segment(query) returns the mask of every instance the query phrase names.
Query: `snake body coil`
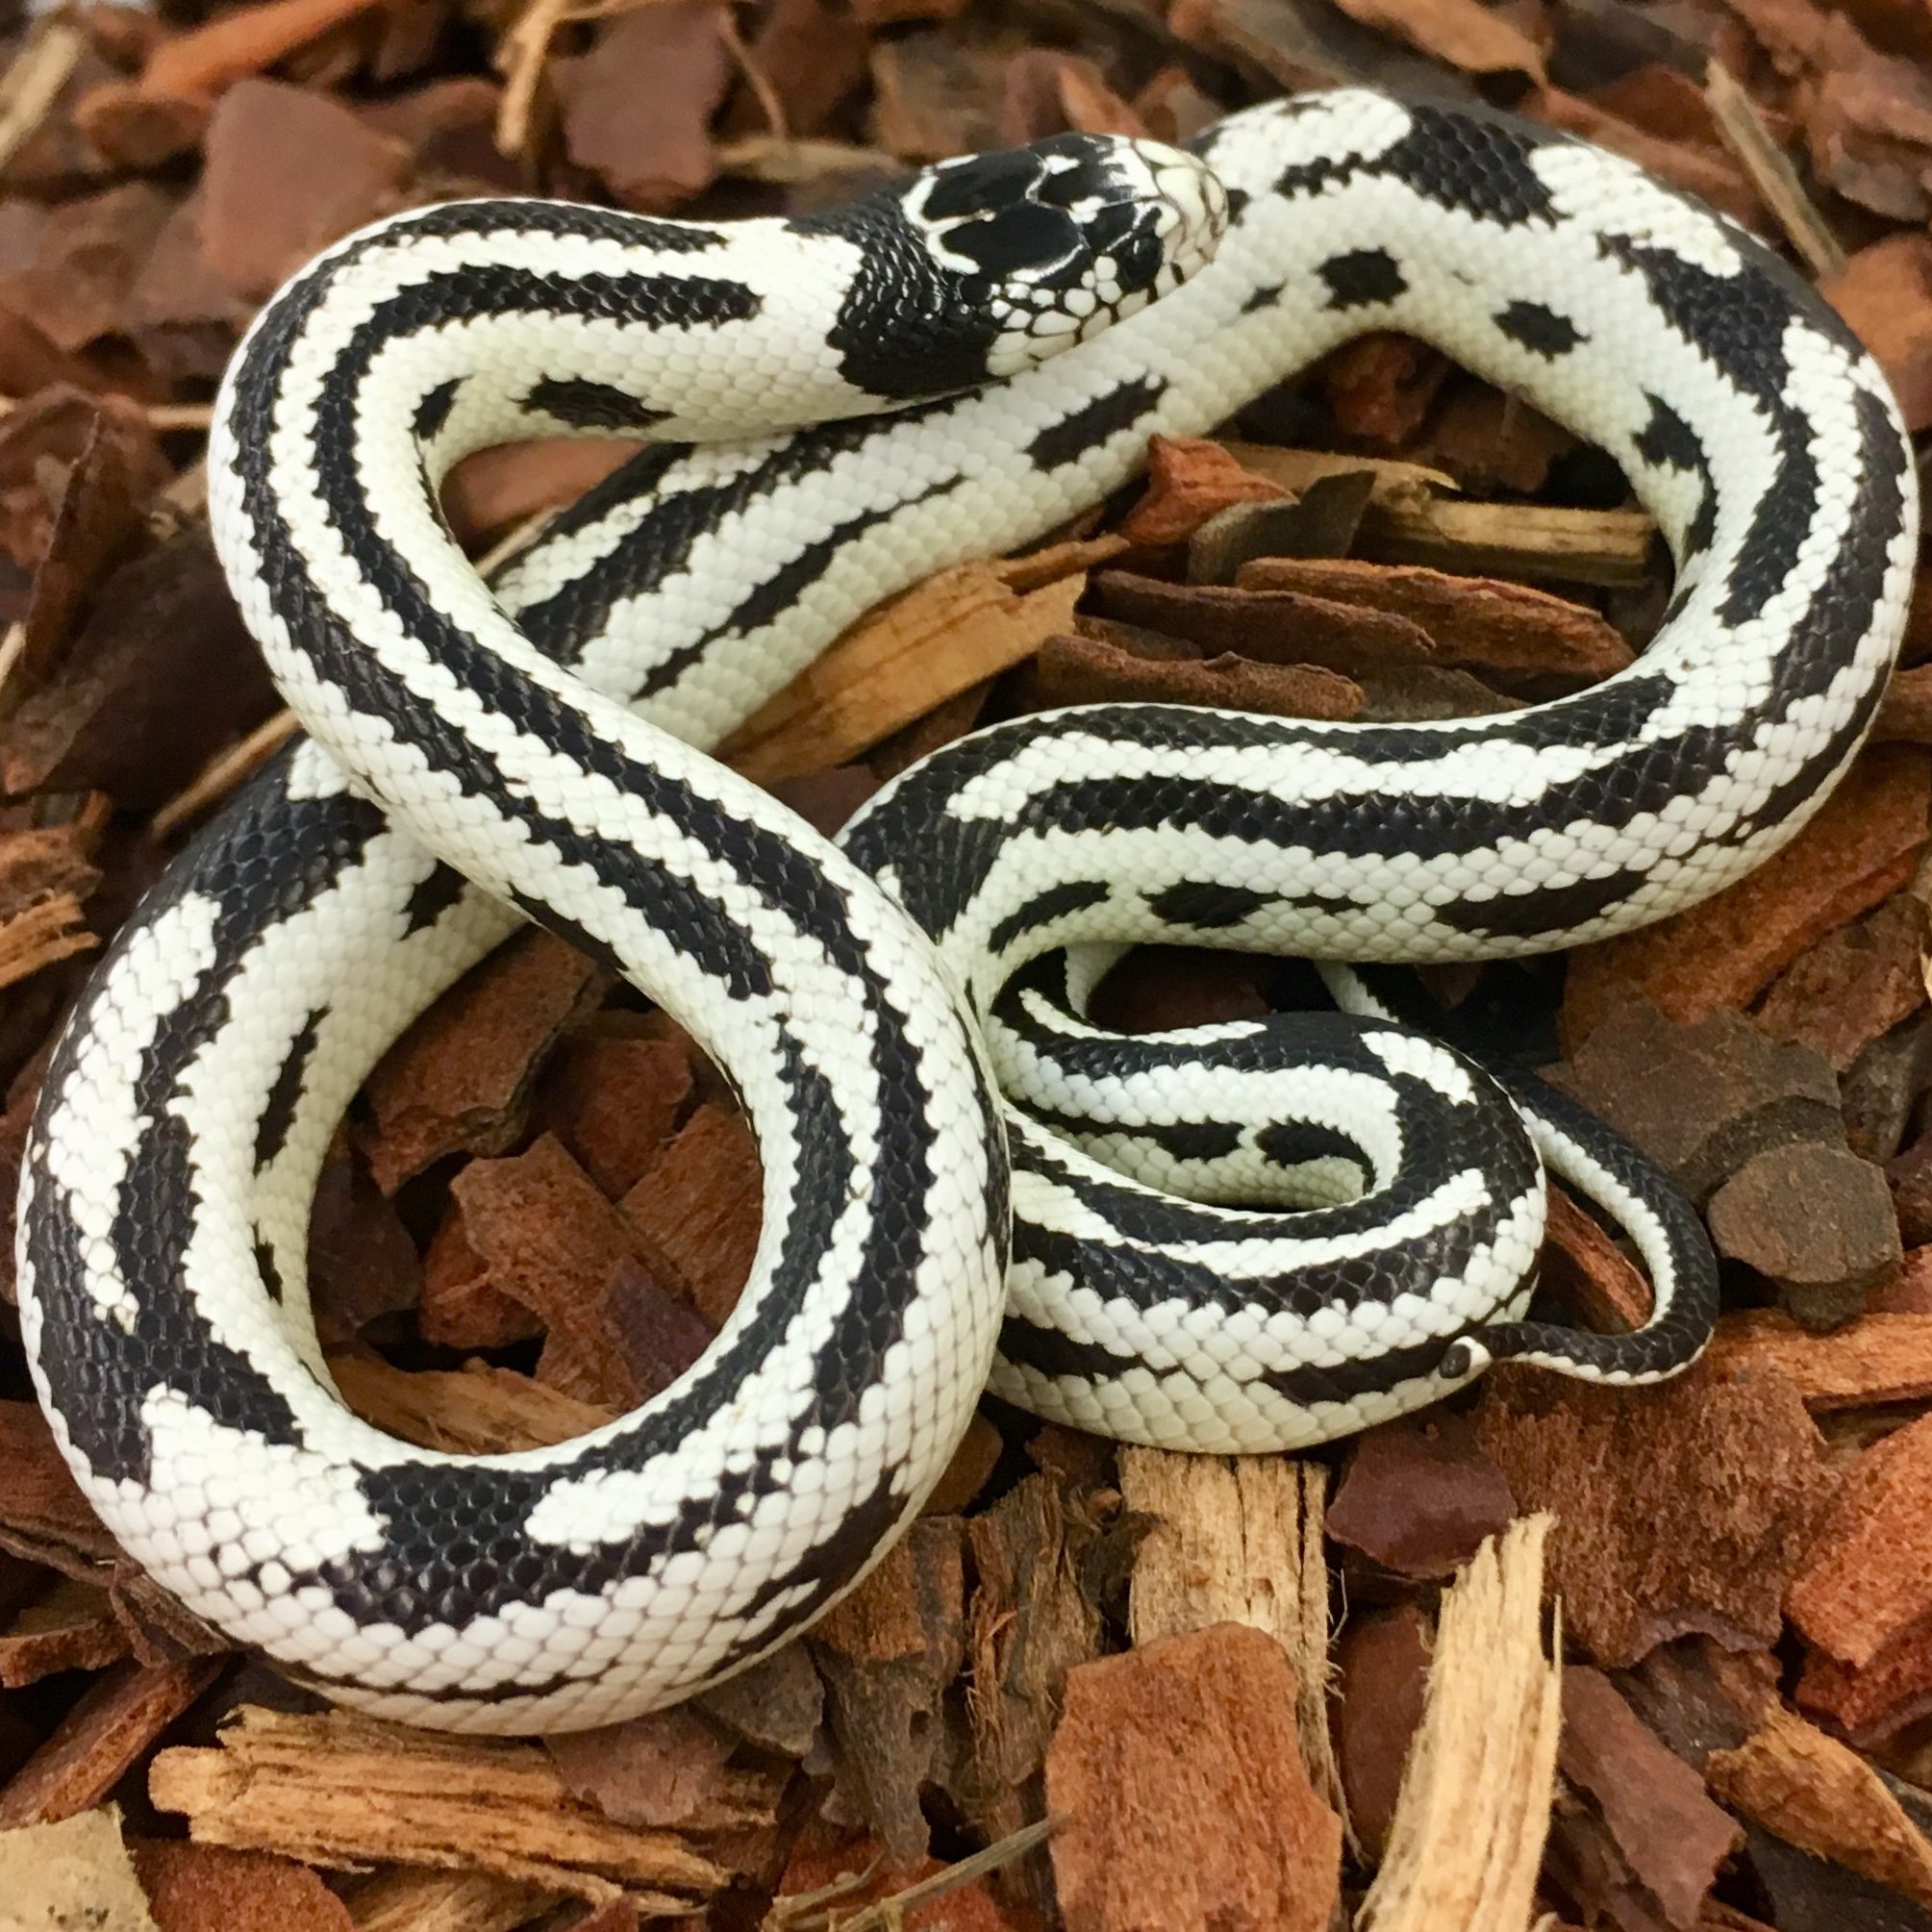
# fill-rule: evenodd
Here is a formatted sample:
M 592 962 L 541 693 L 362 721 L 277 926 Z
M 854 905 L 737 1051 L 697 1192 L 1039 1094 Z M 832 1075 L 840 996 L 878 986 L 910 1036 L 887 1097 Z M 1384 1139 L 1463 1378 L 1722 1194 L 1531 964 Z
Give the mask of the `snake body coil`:
M 1568 945 L 1656 919 L 1739 878 L 1805 822 L 1862 742 L 1896 650 L 1917 531 L 1911 454 L 1881 377 L 1826 307 L 1743 233 L 1602 152 L 1489 114 L 1343 91 L 1239 113 L 1179 155 L 1076 138 L 944 168 L 837 218 L 716 230 L 534 202 L 476 204 L 403 216 L 332 250 L 263 311 L 224 385 L 209 464 L 214 534 L 244 612 L 313 738 L 261 777 L 182 858 L 118 938 L 72 1017 L 47 1080 L 22 1175 L 22 1318 L 40 1392 L 69 1463 L 116 1537 L 192 1609 L 332 1694 L 381 1714 L 456 1728 L 515 1731 L 605 1722 L 691 1693 L 791 1636 L 857 1579 L 931 1489 L 986 1382 L 1043 1413 L 1132 1439 L 1217 1451 L 1298 1446 L 1430 1401 L 1506 1354 L 1610 1382 L 1669 1374 L 1701 1347 L 1716 1305 L 1709 1255 L 1689 1207 L 1590 1122 L 1393 1021 L 1342 972 L 1343 1016 L 1301 1016 L 1119 1041 L 1082 1016 L 1110 947 L 1170 939 L 1366 962 L 1481 958 Z M 1016 719 L 954 744 L 887 787 L 834 847 L 702 755 L 866 607 L 942 564 L 1024 544 L 1132 476 L 1152 432 L 1198 433 L 1366 328 L 1402 328 L 1523 394 L 1620 462 L 1672 546 L 1678 582 L 1666 626 L 1641 662 L 1594 689 L 1500 718 L 1345 726 L 1124 704 Z M 553 1450 L 466 1459 L 404 1446 L 350 1416 L 332 1390 L 301 1289 L 310 1198 L 334 1125 L 385 1044 L 516 922 L 504 901 L 618 965 L 693 1029 L 739 1086 L 762 1148 L 765 1225 L 745 1296 L 708 1356 L 641 1412 Z M 660 439 L 483 589 L 440 527 L 433 484 L 468 448 L 559 428 Z M 1594 1337 L 1526 1320 L 1548 1163 L 1622 1222 L 1653 1272 L 1657 1311 L 1637 1335 Z

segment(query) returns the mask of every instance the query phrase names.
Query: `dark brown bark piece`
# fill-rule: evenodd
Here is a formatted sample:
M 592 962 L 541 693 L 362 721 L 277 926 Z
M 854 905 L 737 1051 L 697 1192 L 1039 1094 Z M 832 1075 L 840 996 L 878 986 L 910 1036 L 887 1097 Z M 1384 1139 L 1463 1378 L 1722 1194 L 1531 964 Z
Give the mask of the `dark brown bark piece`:
M 1336 1682 L 1333 1723 L 1337 1758 L 1351 1826 L 1372 1859 L 1379 1860 L 1386 1845 L 1411 1742 L 1422 1717 L 1427 1692 L 1432 1637 L 1429 1619 L 1419 1606 L 1409 1604 L 1348 1618 L 1335 1651 Z
M 401 182 L 411 158 L 404 143 L 380 134 L 344 105 L 314 90 L 251 76 L 225 92 L 207 129 L 201 212 L 203 241 L 210 265 L 238 295 L 263 297 L 323 247 L 376 216 Z
M 1187 704 L 1285 716 L 1347 719 L 1362 711 L 1363 690 L 1353 679 L 1314 665 L 1272 665 L 1227 652 L 1210 659 L 1154 658 L 1094 637 L 1060 635 L 1045 640 L 1023 682 L 1029 706 L 1041 708 L 1105 702 L 1156 702 Z
M 463 1239 L 483 1265 L 490 1289 L 531 1309 L 547 1340 L 536 1377 L 575 1399 L 626 1411 L 670 1384 L 707 1346 L 713 1330 L 690 1309 L 653 1290 L 628 1225 L 554 1136 L 543 1135 L 523 1153 L 503 1159 L 471 1161 L 452 1182 L 452 1193 L 463 1215 Z
M 1692 1024 L 1676 1023 L 1645 1000 L 1634 1000 L 1613 1009 L 1551 1078 L 1662 1167 L 1693 1199 L 1702 1202 L 1757 1155 L 1809 1142 L 1835 1143 L 1841 1136 L 1837 1083 L 1823 1059 L 1808 1048 L 1772 1042 L 1740 1016 L 1716 1012 Z
M 943 1762 L 946 1741 L 941 1706 L 965 1658 L 964 1580 L 959 1524 L 954 1519 L 920 1518 L 857 1590 L 814 1627 L 806 1640 L 825 1683 L 834 1774 L 838 1790 L 901 1863 L 925 1856 L 929 1833 L 919 1795 Z
M 698 1108 L 664 1155 L 623 1197 L 620 1210 L 638 1238 L 653 1275 L 688 1301 L 715 1328 L 727 1318 L 746 1279 L 759 1236 L 762 1182 L 755 1140 L 743 1117 L 709 1101 Z
M 1820 1329 L 1833 1327 L 1860 1312 L 1871 1288 L 1895 1273 L 1902 1258 L 1898 1219 L 1883 1169 L 1844 1148 L 1814 1142 L 1764 1150 L 1741 1167 L 1711 1196 L 1707 1211 L 1712 1239 L 1720 1254 L 1749 1266 L 1776 1287 L 1782 1305 L 1802 1322 Z
M 554 1058 L 539 1087 L 535 1115 L 539 1126 L 557 1135 L 610 1199 L 620 1199 L 664 1152 L 693 1089 L 690 1056 L 676 1041 L 599 1029 L 569 1041 Z
M 1928 997 L 1920 961 L 1932 932 L 1925 905 L 1909 891 L 1895 894 L 1870 914 L 1829 936 L 1798 959 L 1769 989 L 1754 1014 L 1757 1025 L 1771 1037 L 1809 1045 L 1825 1057 L 1837 1071 L 1845 1071 L 1864 1048 L 1924 1006 Z
M 1496 579 L 1452 575 L 1419 566 L 1381 565 L 1342 559 L 1270 558 L 1243 565 L 1235 581 L 1240 589 L 1292 591 L 1399 615 L 1420 625 L 1433 640 L 1440 663 L 1478 674 L 1512 689 L 1533 689 L 1552 693 L 1609 676 L 1634 661 L 1627 642 L 1599 614 L 1548 592 Z
M 668 4 L 635 10 L 604 24 L 590 54 L 572 66 L 565 87 L 564 133 L 571 161 L 599 177 L 623 205 L 645 212 L 669 212 L 708 186 L 716 171 L 708 124 L 733 79 L 732 63 L 721 35 L 717 9 L 704 0 L 673 0 Z
M 1478 1443 L 1469 1418 L 1453 1412 L 1436 1411 L 1381 1424 L 1359 1437 L 1326 1515 L 1327 1535 L 1400 1574 L 1416 1578 L 1447 1577 L 1467 1563 L 1487 1537 L 1500 1533 L 1516 1515 L 1508 1482 Z
M 1606 1675 L 1587 1667 L 1571 1666 L 1563 1672 L 1564 1723 L 1558 1763 L 1565 1778 L 1593 1800 L 1628 1871 L 1655 1900 L 1668 1926 L 1692 1927 L 1723 1862 L 1743 1843 L 1744 1832 L 1707 1794 L 1702 1780 L 1642 1722 Z
M 0 1790 L 0 1830 L 57 1820 L 96 1805 L 213 1680 L 220 1666 L 207 1659 L 148 1668 L 121 1664 L 99 1677 L 33 1757 Z

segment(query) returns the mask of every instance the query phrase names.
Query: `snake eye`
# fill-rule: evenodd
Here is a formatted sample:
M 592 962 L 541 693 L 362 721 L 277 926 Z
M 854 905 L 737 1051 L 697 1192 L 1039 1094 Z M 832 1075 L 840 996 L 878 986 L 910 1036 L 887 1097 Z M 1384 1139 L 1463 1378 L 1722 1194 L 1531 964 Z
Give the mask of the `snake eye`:
M 1160 238 L 1144 226 L 1108 252 L 1116 269 L 1121 289 L 1127 292 L 1136 292 L 1153 286 L 1159 276 L 1165 258 Z

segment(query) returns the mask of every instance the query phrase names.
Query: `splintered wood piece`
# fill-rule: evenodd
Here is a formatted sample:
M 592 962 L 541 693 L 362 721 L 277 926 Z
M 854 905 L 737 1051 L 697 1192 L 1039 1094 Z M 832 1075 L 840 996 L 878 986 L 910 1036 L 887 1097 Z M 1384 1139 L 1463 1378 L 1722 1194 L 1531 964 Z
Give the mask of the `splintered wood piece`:
M 1158 1519 L 1134 1555 L 1129 1627 L 1137 1646 L 1221 1622 L 1237 1622 L 1268 1632 L 1280 1643 L 1295 1673 L 1297 1738 L 1313 1787 L 1338 1813 L 1342 1813 L 1342 1785 L 1329 1726 L 1328 1685 L 1329 1581 L 1323 1547 L 1326 1470 L 1317 1463 L 1281 1458 L 1192 1457 L 1139 1446 L 1123 1446 L 1119 1455 L 1120 1488 L 1128 1508 Z
M 760 783 L 841 764 L 858 756 L 943 701 L 1031 656 L 1046 638 L 1070 629 L 1089 565 L 1125 547 L 1122 539 L 1109 539 L 1098 544 L 1063 546 L 1080 559 L 1063 574 L 1040 583 L 1040 558 L 1002 564 L 976 561 L 940 572 L 865 618 L 740 727 L 723 743 L 718 755 Z
M 928 1827 L 920 1804 L 920 1791 L 936 1774 L 949 1741 L 942 1707 L 966 1654 L 963 1611 L 965 1583 L 959 1523 L 952 1519 L 920 1518 L 858 1588 L 815 1625 L 807 1641 L 824 1682 L 835 1779 L 847 1814 L 864 1817 L 899 1862 L 922 1859 L 928 1850 Z
M 355 1890 L 349 1896 L 350 1919 L 357 1932 L 518 1932 L 557 1899 L 553 1891 L 484 1871 L 444 1871 L 399 1868 L 385 1871 Z
M 1359 1915 L 1365 1932 L 1437 1932 L 1443 1926 L 1527 1927 L 1534 1921 L 1533 1897 L 1551 1809 L 1561 1720 L 1561 1670 L 1544 1648 L 1543 1630 L 1543 1553 L 1550 1518 L 1537 1515 L 1520 1519 L 1484 1547 L 1443 1598 L 1424 1713 L 1410 1752 L 1384 1860 Z
M 1363 551 L 1385 561 L 1500 578 L 1526 578 L 1615 588 L 1640 587 L 1650 576 L 1656 527 L 1645 513 L 1622 510 L 1591 510 L 1499 502 L 1460 502 L 1433 499 L 1384 505 L 1371 502 L 1362 525 Z
M 164 1749 L 152 1763 L 148 1791 L 158 1808 L 186 1814 L 192 1842 L 281 1852 L 318 1865 L 355 1867 L 377 1861 L 483 1869 L 602 1902 L 642 1894 L 641 1909 L 676 1913 L 726 1884 L 729 1875 L 673 1834 L 620 1825 L 573 1796 L 563 1773 L 538 1745 L 457 1739 L 378 1722 L 345 1711 L 295 1716 L 248 1705 L 224 1728 L 218 1747 Z
M 1082 1514 L 1069 1514 L 1067 1493 L 1050 1476 L 1029 1477 L 965 1527 L 966 1545 L 976 1580 L 966 1608 L 966 1676 L 973 1689 L 967 1704 L 972 1777 L 964 1801 L 973 1823 L 989 1839 L 1005 1837 L 1034 1816 L 1038 1780 L 1061 1711 L 1068 1670 L 1090 1662 L 1101 1649 L 1101 1614 L 1083 1585 L 1083 1559 L 1093 1543 L 1093 1524 Z M 1021 1877 L 1041 1880 L 1041 1861 L 1032 1860 Z M 1051 1902 L 1039 1883 L 1041 1904 Z

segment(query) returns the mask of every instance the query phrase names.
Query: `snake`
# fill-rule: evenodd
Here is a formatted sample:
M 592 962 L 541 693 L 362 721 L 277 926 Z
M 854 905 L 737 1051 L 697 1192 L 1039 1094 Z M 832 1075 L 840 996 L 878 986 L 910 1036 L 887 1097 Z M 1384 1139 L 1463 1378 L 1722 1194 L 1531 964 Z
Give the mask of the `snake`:
M 306 732 L 200 829 L 103 954 L 52 1055 L 23 1158 L 17 1243 L 22 1324 L 37 1390 L 66 1462 L 118 1543 L 191 1612 L 326 1698 L 432 1728 L 510 1734 L 608 1723 L 702 1693 L 796 1635 L 857 1584 L 926 1501 L 987 1389 L 1050 1419 L 1164 1449 L 1224 1454 L 1295 1451 L 1419 1409 L 1509 1359 L 1617 1388 L 1675 1374 L 1713 1332 L 1717 1267 L 1695 1212 L 1667 1179 L 1561 1092 L 1401 1012 L 1396 967 L 1539 954 L 1632 931 L 1740 880 L 1804 826 L 1860 749 L 1899 648 L 1918 523 L 1913 455 L 1883 374 L 1825 301 L 1747 231 L 1602 149 L 1483 107 L 1340 88 L 1236 112 L 1183 147 L 1086 134 L 941 163 L 837 211 L 710 224 L 515 197 L 409 210 L 341 241 L 290 280 L 252 323 L 218 391 L 207 464 L 213 537 L 242 614 Z M 993 719 L 898 772 L 833 841 L 708 754 L 866 613 L 941 568 L 1039 544 L 1134 483 L 1153 437 L 1203 435 L 1368 330 L 1419 337 L 1607 452 L 1660 529 L 1675 576 L 1650 645 L 1609 679 L 1518 710 L 1472 718 L 1313 720 L 1160 703 L 1104 703 Z M 403 1443 L 349 1412 L 331 1380 L 305 1289 L 308 1224 L 320 1167 L 366 1072 L 414 1016 L 530 919 L 615 968 L 694 1036 L 737 1092 L 758 1141 L 763 1223 L 744 1292 L 703 1357 L 640 1409 L 560 1445 L 474 1457 Z M 1299 955 L 1329 979 L 1334 1007 L 1123 1036 L 1095 1019 L 1094 995 L 1122 949 L 1153 941 Z M 536 435 L 634 437 L 640 450 L 484 581 L 450 536 L 438 489 L 465 452 Z M 1624 1334 L 1568 1326 L 1534 1299 L 1552 1174 L 1618 1227 L 1651 1277 L 1652 1313 Z

